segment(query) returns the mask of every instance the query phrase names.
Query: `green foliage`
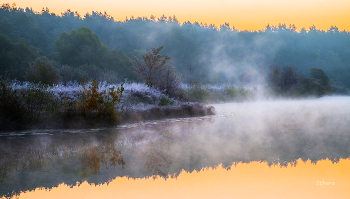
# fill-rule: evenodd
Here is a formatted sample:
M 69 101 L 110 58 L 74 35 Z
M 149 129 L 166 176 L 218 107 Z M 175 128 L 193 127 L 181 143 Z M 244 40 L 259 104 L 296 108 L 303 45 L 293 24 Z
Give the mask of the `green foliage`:
M 241 87 L 238 88 L 231 85 L 227 86 L 226 86 L 224 90 L 225 90 L 225 94 L 227 95 L 229 100 L 232 101 L 242 101 L 252 99 L 254 97 L 252 92 L 251 92 L 248 90 Z
M 29 88 L 19 90 L 19 95 L 21 99 L 25 104 L 26 108 L 31 114 L 35 119 L 36 117 L 38 121 L 42 113 L 57 113 L 59 104 L 58 99 L 54 94 L 55 93 L 47 91 L 47 85 L 42 83 L 37 83 L 39 84 L 32 84 L 27 87 Z
M 274 26 L 268 25 L 265 30 L 257 31 L 238 31 L 227 24 L 221 26 L 219 31 L 215 25 L 206 25 L 188 22 L 182 24 L 174 17 L 146 18 L 148 17 L 128 19 L 124 21 L 116 21 L 108 14 L 95 11 L 85 15 L 69 10 L 61 14 L 50 13 L 49 9 L 44 9 L 37 12 L 29 8 L 20 9 L 7 3 L 0 7 L 0 32 L 16 44 L 22 43 L 26 47 L 24 40 L 45 52 L 52 59 L 59 61 L 60 55 L 63 59 L 62 64 L 67 64 L 74 68 L 85 64 L 90 65 L 94 64 L 99 68 L 117 73 L 120 79 L 138 80 L 137 74 L 133 73 L 132 67 L 133 63 L 128 57 L 119 55 L 118 51 L 130 52 L 141 60 L 140 51 L 150 46 L 169 46 L 161 51 L 171 57 L 176 70 L 183 82 L 188 83 L 195 81 L 214 84 L 221 83 L 232 83 L 246 71 L 245 65 L 249 65 L 253 70 L 258 71 L 258 67 L 275 63 L 281 66 L 293 66 L 301 73 L 308 73 L 311 67 L 316 66 L 324 70 L 330 78 L 345 88 L 350 88 L 350 75 L 349 71 L 350 55 L 350 32 L 341 31 L 336 27 L 332 27 L 327 31 L 320 30 L 313 26 L 298 32 L 294 25 L 288 26 L 281 24 Z M 0 58 L 1 65 L 0 74 L 22 80 L 30 62 L 34 60 L 36 55 L 28 60 L 23 55 L 28 50 L 22 46 L 22 51 L 8 50 L 1 51 L 6 55 Z M 66 42 L 56 45 L 54 41 L 59 38 L 61 33 Z M 72 30 L 75 30 L 76 39 L 69 40 Z M 58 51 L 58 46 L 66 49 L 61 56 Z M 82 27 L 90 28 L 91 32 L 87 30 L 78 31 Z M 38 49 L 30 48 L 30 52 L 38 53 Z M 109 50 L 103 49 L 103 44 L 108 45 Z M 71 48 L 73 44 L 78 48 Z M 258 55 L 251 59 L 252 55 Z M 255 79 L 255 73 L 251 78 Z M 6 45 L 0 45 L 1 48 Z
M 166 95 L 162 95 L 161 99 L 160 100 L 158 105 L 162 106 L 171 105 L 172 105 L 172 103 Z
M 60 37 L 55 41 L 57 48 L 58 53 L 59 51 L 60 60 L 62 64 L 67 64 L 76 67 L 85 64 L 96 64 L 104 62 L 104 58 L 108 52 L 108 47 L 104 45 L 100 42 L 99 38 L 96 34 L 92 32 L 90 28 L 84 27 L 77 30 L 72 30 L 70 34 L 66 32 L 61 33 Z
M 41 117 L 43 113 L 57 113 L 58 109 L 58 100 L 52 92 L 46 91 L 45 85 L 39 84 L 29 86 L 27 89 L 15 90 L 9 86 L 7 82 L 4 82 L 0 77 L 0 125 L 2 128 L 2 130 L 19 130 L 35 124 L 39 122 Z
M 0 78 L 0 121 L 1 131 L 8 130 L 17 130 L 34 127 L 38 125 L 54 128 L 57 124 L 59 128 L 76 126 L 80 128 L 93 125 L 113 125 L 117 123 L 119 117 L 115 105 L 120 102 L 121 97 L 124 90 L 123 85 L 115 90 L 114 86 L 107 91 L 99 92 L 99 87 L 97 82 L 93 80 L 88 88 L 84 86 L 78 98 L 63 97 L 61 98 L 56 97 L 54 93 L 47 91 L 47 86 L 41 83 L 37 84 L 32 84 L 22 89 L 15 90 L 6 82 Z
M 120 49 L 118 50 L 110 50 L 106 59 L 106 65 L 102 67 L 106 71 L 111 71 L 118 74 L 118 78 L 121 80 L 128 79 L 134 81 L 138 81 L 142 80 L 138 77 L 137 73 L 131 68 L 134 66 L 133 60 L 126 56 L 123 51 Z
M 136 80 L 137 76 L 132 69 L 133 63 L 131 59 L 126 56 L 122 50 L 109 50 L 107 46 L 103 45 L 96 34 L 86 27 L 83 27 L 77 30 L 74 30 L 69 34 L 66 32 L 61 33 L 60 37 L 56 41 L 57 50 L 59 54 L 60 60 L 62 64 L 71 66 L 75 68 L 79 67 L 80 69 L 84 68 L 82 72 L 87 73 L 87 75 L 82 78 L 91 79 L 99 79 L 99 75 L 107 77 L 110 70 L 114 74 L 118 75 L 118 79 L 123 79 L 128 78 L 132 80 Z M 90 71 L 95 71 L 92 73 L 88 74 Z M 72 78 L 76 80 L 78 78 Z
M 70 81 L 75 82 L 73 81 L 79 82 L 82 80 L 90 81 L 94 79 L 97 81 L 101 82 L 105 81 L 108 83 L 114 83 L 120 80 L 117 73 L 113 71 L 100 69 L 95 65 L 90 65 L 84 64 L 84 65 L 77 67 L 73 67 L 66 65 L 61 66 L 60 69 L 60 74 L 62 77 L 62 82 L 65 84 Z
M 268 77 L 268 83 L 274 92 L 278 94 L 289 95 L 299 90 L 300 80 L 300 76 L 298 73 L 297 69 L 294 67 L 286 67 L 286 66 L 281 68 L 280 66 L 276 65 L 271 68 Z
M 211 101 L 211 94 L 208 88 L 202 88 L 205 86 L 199 83 L 193 83 L 190 87 L 186 92 L 186 97 L 188 100 L 200 102 L 206 102 Z
M 17 128 L 21 129 L 22 126 L 25 125 L 30 122 L 30 114 L 17 94 L 17 92 L 10 87 L 9 87 L 7 83 L 3 81 L 0 76 L 0 125 L 2 129 L 7 130 L 11 130 Z M 17 127 L 15 123 L 17 121 L 21 122 L 20 123 L 19 127 L 18 125 Z
M 143 60 L 143 54 L 144 56 L 147 52 L 147 50 L 145 49 L 137 50 L 139 49 L 135 49 L 131 51 L 132 52 L 127 53 L 127 56 L 132 59 L 134 57 L 135 57 L 139 60 Z
M 189 89 L 186 90 L 186 96 L 185 94 L 187 100 L 199 102 L 204 103 L 208 103 L 229 102 L 233 102 L 233 101 L 237 102 L 253 100 L 255 98 L 256 94 L 254 91 L 246 89 L 242 87 L 236 87 L 232 85 L 228 85 L 226 86 L 222 89 L 212 89 L 210 88 L 206 85 L 198 83 L 195 83 L 190 85 Z
M 33 47 L 29 46 L 29 44 L 23 40 L 17 43 L 14 43 L 11 41 L 4 35 L 0 33 L 0 75 L 2 75 L 12 79 L 24 80 L 25 74 L 29 66 L 29 63 L 35 59 L 39 54 Z
M 30 82 L 48 84 L 46 85 L 53 86 L 54 84 L 58 84 L 61 79 L 61 77 L 59 73 L 59 70 L 54 66 L 53 62 L 46 57 L 42 56 L 36 59 L 30 66 L 27 72 L 27 78 Z
M 310 73 L 312 77 L 308 78 L 301 79 L 302 75 L 298 73 L 296 68 L 292 67 L 282 67 L 277 66 L 272 67 L 268 77 L 269 86 L 273 90 L 275 94 L 279 95 L 288 96 L 321 96 L 331 94 L 333 93 L 333 89 L 331 85 L 328 77 L 322 69 L 315 68 L 311 68 Z
M 64 65 L 59 68 L 61 77 L 62 77 L 62 82 L 65 84 L 70 81 L 75 81 L 79 82 L 83 79 L 80 75 L 81 73 L 76 70 L 72 67 L 67 65 Z
M 316 68 L 311 68 L 310 73 L 312 77 L 313 78 L 318 81 L 318 83 L 322 85 L 323 86 L 327 86 L 329 83 L 329 79 L 328 77 L 322 69 Z
M 333 89 L 329 82 L 329 79 L 322 69 L 314 68 L 313 67 L 310 71 L 312 78 L 308 78 L 304 79 L 302 83 L 303 87 L 303 94 L 310 95 L 314 95 L 318 96 L 329 95 L 333 93 Z

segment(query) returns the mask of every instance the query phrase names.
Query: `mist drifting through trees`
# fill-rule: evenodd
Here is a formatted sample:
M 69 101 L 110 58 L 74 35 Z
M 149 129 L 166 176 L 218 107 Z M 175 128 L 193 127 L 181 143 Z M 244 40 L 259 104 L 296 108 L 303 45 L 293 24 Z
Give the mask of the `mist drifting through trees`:
M 0 33 L 5 35 L 12 45 L 24 45 L 31 49 L 30 53 L 20 52 L 27 55 L 23 62 L 35 59 L 30 56 L 38 53 L 62 64 L 71 64 L 69 60 L 63 60 L 59 53 L 61 48 L 55 43 L 62 33 L 70 34 L 82 27 L 87 27 L 98 36 L 103 46 L 96 54 L 102 54 L 107 57 L 115 56 L 117 60 L 123 60 L 107 69 L 117 73 L 120 81 L 126 78 L 137 81 L 136 75 L 132 73 L 132 66 L 128 62 L 133 64 L 132 60 L 127 60 L 124 55 L 131 59 L 133 55 L 139 58 L 145 50 L 153 47 L 164 46 L 163 53 L 172 58 L 175 69 L 180 75 L 181 81 L 185 83 L 195 82 L 212 83 L 260 84 L 268 73 L 270 65 L 294 67 L 305 76 L 310 76 L 310 68 L 320 68 L 328 75 L 330 82 L 341 90 L 350 86 L 350 34 L 346 31 L 341 31 L 332 26 L 328 31 L 321 31 L 311 24 L 309 30 L 303 29 L 298 33 L 295 26 L 282 24 L 275 26 L 267 25 L 266 29 L 252 32 L 238 30 L 228 24 L 224 24 L 219 27 L 188 22 L 180 23 L 175 16 L 171 17 L 162 16 L 158 18 L 153 17 L 131 18 L 124 21 L 116 21 L 106 13 L 96 12 L 88 13 L 83 16 L 73 11 L 68 10 L 60 15 L 50 12 L 48 8 L 44 9 L 39 13 L 29 8 L 20 8 L 12 7 L 8 4 L 3 4 L 0 10 Z M 78 63 L 99 66 L 104 69 L 109 62 L 105 59 L 94 59 L 94 57 L 81 57 L 88 63 Z M 11 62 L 11 56 L 2 53 L 2 65 L 6 67 L 11 64 L 19 64 Z M 21 79 L 21 75 L 2 68 L 1 75 L 6 74 L 12 78 Z M 20 72 L 28 66 L 21 66 Z
M 349 156 L 350 96 L 322 97 L 326 95 L 350 95 L 350 32 L 332 26 L 325 32 L 313 26 L 299 30 L 293 25 L 280 24 L 276 26 L 267 24 L 265 30 L 251 31 L 241 31 L 226 23 L 220 26 L 187 22 L 181 23 L 174 17 L 132 17 L 123 21 L 116 21 L 105 12 L 94 12 L 82 15 L 69 9 L 60 15 L 53 13 L 46 7 L 38 13 L 30 8 L 19 8 L 4 3 L 0 8 L 0 153 L 0 196 L 10 197 L 42 187 L 50 189 L 63 183 L 72 186 L 77 182 L 108 183 L 116 177 L 138 178 L 177 178 L 183 171 L 192 172 L 220 166 L 229 170 L 239 163 L 264 162 L 267 166 L 295 167 L 298 161 L 309 161 L 313 164 L 328 158 L 334 165 Z M 290 197 L 296 189 L 287 177 Z M 301 166 L 302 177 L 293 176 L 310 184 L 305 178 L 306 171 Z M 345 180 L 344 170 L 328 167 L 328 171 L 338 170 Z M 326 176 L 322 170 L 317 177 Z M 266 173 L 259 171 L 263 176 L 266 180 Z M 267 189 L 270 198 L 272 189 Z

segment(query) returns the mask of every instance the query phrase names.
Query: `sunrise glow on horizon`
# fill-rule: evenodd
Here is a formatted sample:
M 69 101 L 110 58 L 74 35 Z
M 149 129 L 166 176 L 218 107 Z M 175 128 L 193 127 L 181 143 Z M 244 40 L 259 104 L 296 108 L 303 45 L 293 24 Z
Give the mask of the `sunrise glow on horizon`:
M 157 18 L 163 15 L 168 16 L 176 16 L 180 23 L 189 21 L 193 23 L 196 22 L 209 25 L 214 24 L 218 27 L 222 24 L 229 23 L 231 28 L 234 27 L 239 30 L 263 30 L 268 24 L 272 25 L 285 24 L 294 24 L 298 30 L 304 28 L 308 29 L 314 25 L 321 30 L 327 30 L 332 26 L 337 26 L 341 32 L 343 30 L 350 31 L 350 24 L 348 19 L 350 19 L 350 1 L 346 0 L 336 0 L 332 1 L 320 0 L 299 0 L 287 1 L 267 0 L 263 1 L 253 0 L 218 0 L 220 1 L 208 0 L 204 1 L 194 0 L 187 1 L 181 0 L 175 2 L 171 1 L 163 1 L 157 0 L 143 1 L 139 0 L 119 1 L 102 0 L 98 1 L 62 0 L 58 2 L 54 1 L 36 0 L 32 1 L 24 0 L 18 0 L 14 2 L 3 2 L 11 5 L 15 3 L 17 7 L 24 8 L 28 7 L 36 11 L 40 11 L 44 8 L 48 7 L 50 11 L 56 14 L 60 14 L 68 9 L 72 11 L 76 11 L 82 16 L 93 11 L 105 12 L 113 17 L 117 21 L 123 21 L 127 18 L 134 17 L 149 17 L 152 15 Z

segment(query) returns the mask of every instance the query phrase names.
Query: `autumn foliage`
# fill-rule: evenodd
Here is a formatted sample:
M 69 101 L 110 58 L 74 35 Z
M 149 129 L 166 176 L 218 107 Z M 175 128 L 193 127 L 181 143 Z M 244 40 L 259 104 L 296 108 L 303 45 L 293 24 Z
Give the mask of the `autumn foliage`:
M 86 88 L 86 81 L 82 80 L 83 89 L 80 93 L 80 98 L 76 101 L 68 101 L 70 100 L 63 101 L 64 108 L 62 109 L 69 115 L 77 115 L 78 118 L 91 120 L 97 121 L 101 120 L 109 124 L 116 124 L 118 121 L 118 115 L 115 108 L 115 104 L 120 102 L 121 97 L 124 90 L 123 84 L 115 91 L 115 87 L 109 88 L 108 92 L 105 90 L 99 92 L 99 84 L 94 80 L 91 81 L 89 86 Z

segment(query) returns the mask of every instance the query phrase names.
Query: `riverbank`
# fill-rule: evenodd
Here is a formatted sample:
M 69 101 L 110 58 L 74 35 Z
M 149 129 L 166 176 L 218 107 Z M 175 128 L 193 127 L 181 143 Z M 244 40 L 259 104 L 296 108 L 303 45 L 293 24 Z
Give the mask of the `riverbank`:
M 120 85 L 108 85 L 104 83 L 98 83 L 94 81 L 83 84 L 74 83 L 69 85 L 58 85 L 50 87 L 39 84 L 34 84 L 23 82 L 12 82 L 10 83 L 1 81 L 0 98 L 0 132 L 33 129 L 91 128 L 102 127 L 112 127 L 119 124 L 132 123 L 141 121 L 202 116 L 210 115 L 214 115 L 215 111 L 214 107 L 208 107 L 203 104 L 195 102 L 189 102 L 182 99 L 169 98 L 158 90 L 150 88 L 143 84 L 131 83 Z
M 216 114 L 214 106 L 206 106 L 200 103 L 187 102 L 183 102 L 179 105 L 157 106 L 151 106 L 145 109 L 131 109 L 126 111 L 122 113 L 120 122 L 121 124 L 128 123 L 132 123 L 141 121 L 166 119 L 175 118 L 198 117 L 200 116 L 213 115 Z
M 9 131 L 17 131 L 29 129 L 95 128 L 104 127 L 112 127 L 117 125 L 152 120 L 158 120 L 172 118 L 182 118 L 215 115 L 215 108 L 204 104 L 254 101 L 264 99 L 285 99 L 285 97 L 280 97 L 273 95 L 268 88 L 262 87 L 242 87 L 230 85 L 223 85 L 219 86 L 194 84 L 190 85 L 182 85 L 181 92 L 177 98 L 171 98 L 158 90 L 141 83 L 109 84 L 94 81 L 85 83 L 86 82 L 79 83 L 75 82 L 64 85 L 47 86 L 40 84 L 36 84 L 25 82 L 7 82 L 1 81 L 0 92 L 0 132 Z M 288 96 L 288 99 L 297 99 L 302 98 L 299 96 Z

